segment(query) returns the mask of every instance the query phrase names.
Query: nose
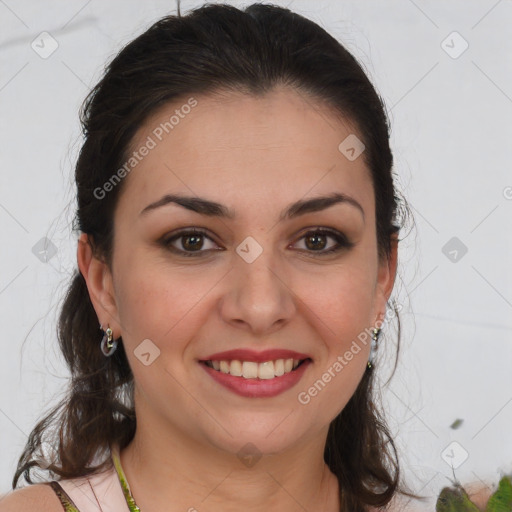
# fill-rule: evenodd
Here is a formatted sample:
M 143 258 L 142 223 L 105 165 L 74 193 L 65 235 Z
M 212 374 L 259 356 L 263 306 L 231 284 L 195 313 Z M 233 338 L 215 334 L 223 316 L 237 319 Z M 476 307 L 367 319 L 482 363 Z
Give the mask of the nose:
M 281 328 L 288 323 L 296 311 L 295 299 L 285 272 L 282 267 L 276 263 L 269 251 L 264 251 L 252 264 L 245 261 L 237 255 L 235 256 L 234 267 L 228 276 L 229 281 L 228 288 L 221 302 L 221 315 L 224 320 L 238 328 L 242 328 L 255 335 L 262 335 L 269 334 Z

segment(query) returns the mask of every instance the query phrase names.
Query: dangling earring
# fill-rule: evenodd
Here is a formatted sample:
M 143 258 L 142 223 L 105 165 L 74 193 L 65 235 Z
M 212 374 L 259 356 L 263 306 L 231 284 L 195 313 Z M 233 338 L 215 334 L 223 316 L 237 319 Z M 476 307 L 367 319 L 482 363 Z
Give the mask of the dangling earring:
M 103 337 L 100 344 L 101 349 L 103 353 L 107 358 L 113 355 L 117 348 L 118 342 L 117 340 L 113 340 L 113 333 L 112 329 L 108 326 L 104 333 Z M 102 328 L 101 324 L 100 326 L 101 330 Z
M 373 328 L 372 331 L 372 340 L 370 353 L 369 358 L 367 364 L 368 369 L 372 369 L 372 365 L 375 355 L 377 348 L 378 338 L 381 331 L 381 329 L 379 328 Z

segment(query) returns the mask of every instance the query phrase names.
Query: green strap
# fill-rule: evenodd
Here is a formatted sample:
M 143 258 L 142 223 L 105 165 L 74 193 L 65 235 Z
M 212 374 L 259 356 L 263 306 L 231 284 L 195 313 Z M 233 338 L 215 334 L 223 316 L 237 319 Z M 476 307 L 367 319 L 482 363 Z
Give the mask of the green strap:
M 112 458 L 126 502 L 130 512 L 140 512 L 140 510 L 132 496 L 128 482 L 121 465 L 118 447 L 114 446 L 112 449 Z M 70 497 L 57 481 L 46 482 L 52 488 L 59 499 L 65 512 L 80 512 L 80 511 Z
M 48 483 L 52 488 L 61 502 L 62 505 L 65 512 L 80 512 L 79 510 L 69 496 L 57 481 L 53 481 Z
M 112 459 L 117 472 L 122 489 L 130 512 L 141 512 L 135 501 L 131 493 L 129 484 L 123 470 L 121 465 L 118 447 L 114 446 L 111 451 L 112 451 Z

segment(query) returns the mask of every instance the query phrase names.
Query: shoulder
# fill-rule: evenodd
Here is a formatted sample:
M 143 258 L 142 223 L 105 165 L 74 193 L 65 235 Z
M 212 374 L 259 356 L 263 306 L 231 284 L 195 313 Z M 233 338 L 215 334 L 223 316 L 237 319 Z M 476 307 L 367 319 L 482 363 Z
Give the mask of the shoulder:
M 464 486 L 464 487 L 470 498 L 473 503 L 483 511 L 489 499 L 493 492 L 490 486 L 486 485 L 482 485 L 479 481 L 478 483 L 474 482 Z
M 43 510 L 46 512 L 63 512 L 63 505 L 50 485 L 46 484 L 33 484 L 10 492 L 0 497 L 0 512 L 18 512 L 22 510 L 25 512 L 34 512 Z

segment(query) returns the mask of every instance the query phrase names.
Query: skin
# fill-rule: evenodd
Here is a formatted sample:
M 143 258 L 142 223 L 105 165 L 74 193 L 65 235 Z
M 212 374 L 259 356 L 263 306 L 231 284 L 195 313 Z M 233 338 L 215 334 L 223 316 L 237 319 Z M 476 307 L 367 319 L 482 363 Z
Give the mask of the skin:
M 143 510 L 173 510 L 244 511 L 279 510 L 284 512 L 312 510 L 338 511 L 338 482 L 322 459 L 329 423 L 339 414 L 355 390 L 365 370 L 370 348 L 369 343 L 305 406 L 297 401 L 298 392 L 307 390 L 346 351 L 361 332 L 383 319 L 395 279 L 397 242 L 389 260 L 377 260 L 374 195 L 370 175 L 362 157 L 350 162 L 337 147 L 355 128 L 331 116 L 332 109 L 282 87 L 258 98 L 237 93 L 195 96 L 199 104 L 127 175 L 115 213 L 112 269 L 92 255 L 85 233 L 79 238 L 78 262 L 100 323 L 112 327 L 115 339 L 121 335 L 134 376 L 137 429 L 133 442 L 121 452 L 121 461 L 137 504 Z M 218 385 L 197 361 L 216 352 L 235 348 L 284 348 L 309 354 L 313 361 L 297 386 L 273 398 L 243 398 Z M 235 211 L 234 220 L 208 217 L 171 203 L 140 216 L 140 211 L 167 193 L 190 194 L 218 202 Z M 279 221 L 280 212 L 297 200 L 332 194 L 345 192 L 359 202 L 365 213 L 345 202 L 323 210 Z M 180 256 L 157 242 L 161 237 L 194 226 L 208 231 L 199 257 Z M 319 226 L 343 232 L 355 246 L 323 257 L 306 245 L 305 233 Z M 131 150 L 139 148 L 159 123 L 168 119 L 186 100 L 166 105 L 138 129 Z M 263 253 L 249 265 L 234 250 L 249 235 L 261 245 Z M 142 340 L 150 338 L 161 354 L 147 367 L 133 353 Z M 242 464 L 236 453 L 249 441 L 255 445 L 263 457 L 251 468 Z M 334 238 L 321 238 L 320 252 L 337 245 Z M 180 238 L 171 244 L 180 250 L 189 239 Z

